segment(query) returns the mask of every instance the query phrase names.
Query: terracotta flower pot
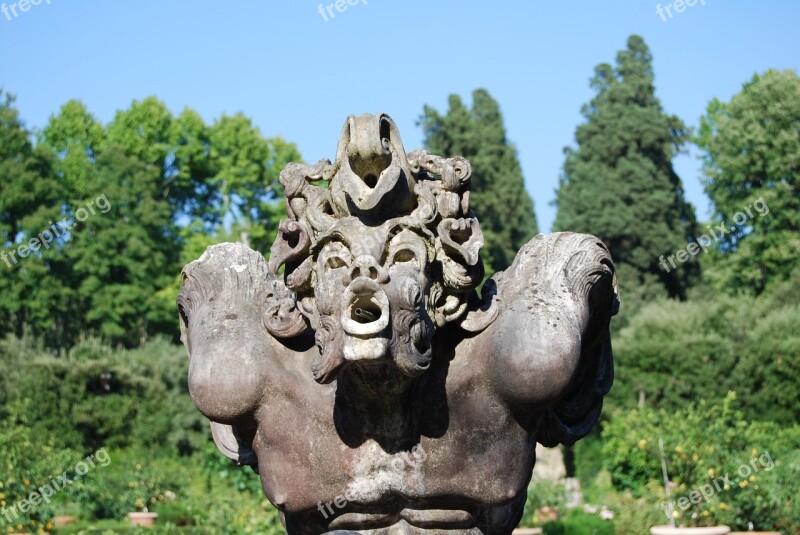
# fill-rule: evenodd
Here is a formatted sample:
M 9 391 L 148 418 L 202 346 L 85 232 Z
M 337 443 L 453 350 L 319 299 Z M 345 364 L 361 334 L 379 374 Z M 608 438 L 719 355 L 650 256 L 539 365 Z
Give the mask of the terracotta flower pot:
M 65 515 L 60 515 L 62 516 L 57 516 L 52 519 L 53 525 L 56 527 L 62 527 L 66 525 L 75 522 L 77 517 Z
M 132 512 L 127 514 L 133 525 L 148 527 L 153 526 L 155 522 L 158 517 L 158 513 L 148 512 Z
M 728 535 L 731 529 L 727 526 L 697 527 L 682 527 L 660 526 L 655 526 L 650 528 L 651 535 Z

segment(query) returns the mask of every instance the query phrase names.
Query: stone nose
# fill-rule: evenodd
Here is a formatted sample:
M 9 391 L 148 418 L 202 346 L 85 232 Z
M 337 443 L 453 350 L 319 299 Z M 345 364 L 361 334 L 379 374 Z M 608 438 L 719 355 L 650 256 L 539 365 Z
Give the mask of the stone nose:
M 361 255 L 356 258 L 351 267 L 350 276 L 351 281 L 359 277 L 365 277 L 380 283 L 385 283 L 388 279 L 388 275 L 385 269 L 383 269 L 371 255 Z

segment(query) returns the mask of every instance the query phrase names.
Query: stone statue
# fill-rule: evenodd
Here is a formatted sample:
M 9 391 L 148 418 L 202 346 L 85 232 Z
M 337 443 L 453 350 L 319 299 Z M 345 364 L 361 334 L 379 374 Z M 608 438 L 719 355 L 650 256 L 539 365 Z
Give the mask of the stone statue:
M 604 244 L 594 236 L 569 233 L 538 235 L 522 248 L 511 267 L 484 282 L 481 297 L 476 290 L 485 277 L 480 251 L 484 241 L 477 217 L 469 210 L 470 163 L 462 157 L 445 158 L 420 150 L 405 152 L 395 123 L 387 114 L 348 117 L 338 144 L 335 163 L 289 164 L 280 175 L 287 199 L 288 219 L 282 222 L 268 259 L 238 242 L 213 246 L 183 270 L 179 307 L 183 339 L 190 356 L 189 385 L 194 404 L 210 420 L 215 444 L 230 458 L 259 472 L 267 498 L 278 508 L 288 534 L 353 533 L 420 533 L 507 534 L 519 523 L 534 462 L 535 445 L 570 445 L 588 433 L 596 422 L 613 379 L 609 323 L 619 304 L 613 263 Z

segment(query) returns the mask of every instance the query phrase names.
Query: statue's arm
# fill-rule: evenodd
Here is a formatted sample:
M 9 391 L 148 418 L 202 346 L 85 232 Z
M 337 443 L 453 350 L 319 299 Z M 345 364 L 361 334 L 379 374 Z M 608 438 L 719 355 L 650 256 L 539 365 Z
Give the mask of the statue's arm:
M 281 361 L 296 355 L 293 351 L 280 345 L 265 328 L 265 322 L 272 320 L 270 306 L 279 301 L 275 294 L 280 291 L 283 284 L 270 273 L 263 255 L 241 244 L 226 243 L 209 247 L 201 258 L 185 267 L 182 274 L 182 288 L 178 300 L 181 323 L 182 339 L 188 351 L 190 360 L 188 383 L 191 396 L 198 409 L 209 419 L 220 424 L 236 424 L 249 419 L 260 404 L 268 387 L 284 369 Z M 292 319 L 302 322 L 299 316 Z
M 608 250 L 598 238 L 586 234 L 556 233 L 548 235 L 538 235 L 522 248 L 511 267 L 494 278 L 498 289 L 500 312 L 494 323 L 482 335 L 489 344 L 486 353 L 492 360 L 489 368 L 499 395 L 512 406 L 530 411 L 537 441 L 547 446 L 563 443 L 569 445 L 589 432 L 599 417 L 604 395 L 609 391 L 613 378 L 613 364 L 609 328 L 610 318 L 616 313 L 619 304 L 614 267 Z

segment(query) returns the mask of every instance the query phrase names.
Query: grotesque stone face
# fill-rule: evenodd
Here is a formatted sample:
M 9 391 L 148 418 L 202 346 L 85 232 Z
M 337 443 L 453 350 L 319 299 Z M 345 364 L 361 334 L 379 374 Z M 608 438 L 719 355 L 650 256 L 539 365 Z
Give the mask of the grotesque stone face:
M 313 329 L 320 354 L 311 367 L 317 382 L 330 383 L 346 366 L 355 366 L 397 379 L 412 378 L 426 371 L 431 361 L 431 343 L 436 329 L 465 316 L 471 293 L 484 276 L 478 252 L 484 242 L 479 226 L 468 210 L 468 185 L 471 171 L 468 162 L 461 158 L 444 159 L 419 151 L 406 155 L 393 122 L 387 115 L 349 117 L 340 139 L 335 166 L 325 159 L 313 166 L 290 164 L 280 176 L 287 194 L 290 219 L 281 225 L 281 231 L 271 251 L 270 269 L 276 274 L 282 264 L 287 287 L 297 293 L 297 308 L 279 305 L 287 296 L 276 296 L 275 315 L 265 323 L 274 336 L 296 336 L 307 328 Z M 329 189 L 313 184 L 322 181 L 329 183 Z
M 433 251 L 432 244 L 416 232 L 387 224 L 374 228 L 368 227 L 355 218 L 350 217 L 343 220 L 329 240 L 323 242 L 316 257 L 314 276 L 316 280 L 315 302 L 321 328 L 316 331 L 316 339 L 320 352 L 319 366 L 313 370 L 316 378 L 326 383 L 341 366 L 350 363 L 366 366 L 392 364 L 405 375 L 412 377 L 424 372 L 430 364 L 433 324 L 429 310 L 431 285 L 429 252 Z

